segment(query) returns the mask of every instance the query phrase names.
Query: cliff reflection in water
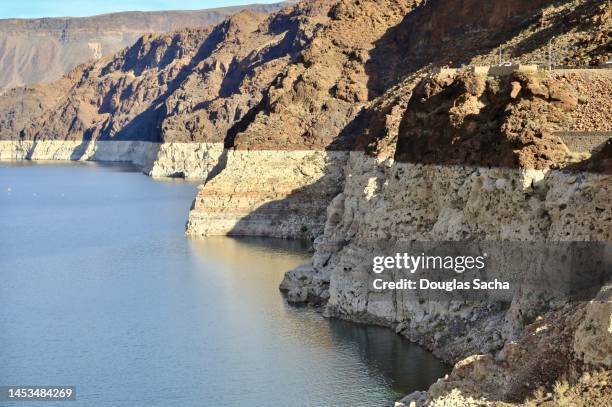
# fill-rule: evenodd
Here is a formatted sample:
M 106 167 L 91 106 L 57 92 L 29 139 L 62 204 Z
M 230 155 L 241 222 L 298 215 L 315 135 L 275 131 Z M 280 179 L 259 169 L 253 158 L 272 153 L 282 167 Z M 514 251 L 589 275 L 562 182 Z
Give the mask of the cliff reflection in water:
M 381 378 L 397 394 L 427 389 L 432 382 L 450 372 L 450 367 L 440 362 L 428 352 L 396 334 L 388 328 L 353 323 L 335 319 L 326 319 L 312 309 L 287 305 L 277 288 L 285 271 L 309 259 L 310 244 L 304 241 L 260 238 L 241 238 L 209 237 L 211 238 L 191 240 L 192 247 L 202 259 L 219 261 L 225 265 L 223 272 L 228 285 L 226 294 L 234 297 L 239 286 L 248 286 L 248 290 L 240 290 L 239 298 L 233 298 L 228 304 L 244 301 L 260 310 L 255 320 L 257 324 L 265 324 L 266 317 L 282 318 L 284 323 L 275 330 L 280 335 L 293 338 L 305 349 L 319 352 L 323 350 L 330 355 L 337 354 L 357 359 L 361 362 L 359 367 L 367 372 L 368 376 Z M 231 271 L 226 270 L 229 264 Z
M 332 339 L 337 347 L 351 346 L 357 352 L 359 357 L 363 360 L 370 370 L 384 376 L 387 382 L 395 391 L 404 392 L 428 388 L 432 382 L 450 372 L 451 367 L 443 364 L 438 361 L 428 352 L 404 339 L 387 328 L 375 326 L 358 324 L 340 320 L 331 320 L 329 325 Z

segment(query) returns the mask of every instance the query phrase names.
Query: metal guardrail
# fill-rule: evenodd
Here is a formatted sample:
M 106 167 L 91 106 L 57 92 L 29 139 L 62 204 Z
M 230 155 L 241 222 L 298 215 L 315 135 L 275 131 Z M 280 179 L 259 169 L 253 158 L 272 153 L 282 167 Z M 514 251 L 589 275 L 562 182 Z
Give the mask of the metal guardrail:
M 612 139 L 612 131 L 574 131 L 569 130 L 565 131 L 558 131 L 553 134 L 560 137 L 563 142 L 571 151 L 580 152 L 592 152 L 600 147 L 610 139 Z

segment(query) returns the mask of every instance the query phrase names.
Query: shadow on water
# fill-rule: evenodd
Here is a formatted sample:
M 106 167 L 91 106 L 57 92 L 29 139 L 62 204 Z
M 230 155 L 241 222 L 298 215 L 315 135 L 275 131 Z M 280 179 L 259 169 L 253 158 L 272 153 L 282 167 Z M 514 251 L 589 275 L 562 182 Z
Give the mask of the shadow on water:
M 278 253 L 297 255 L 309 255 L 312 251 L 312 244 L 310 241 L 303 239 L 287 239 L 263 237 L 251 236 L 245 236 L 241 237 L 229 237 L 227 238 L 237 242 L 241 245 L 249 246 L 255 249 L 261 249 Z
M 233 282 L 233 291 L 227 292 L 229 303 L 244 302 L 249 308 L 248 313 L 255 313 L 247 319 L 269 327 L 278 324 L 272 331 L 284 338 L 290 338 L 304 354 L 327 355 L 329 365 L 339 370 L 348 363 L 357 375 L 373 378 L 394 394 L 387 395 L 392 399 L 417 390 L 425 390 L 435 381 L 450 371 L 450 367 L 425 350 L 387 328 L 325 318 L 311 307 L 289 305 L 278 290 L 278 285 L 285 271 L 308 257 L 311 246 L 310 241 L 251 237 L 211 237 L 191 240 L 190 245 L 204 259 L 212 259 L 219 262 L 215 268 L 224 269 L 223 278 Z M 265 309 L 264 317 L 258 313 L 257 309 Z
M 360 357 L 370 369 L 382 375 L 394 391 L 405 394 L 416 390 L 427 390 L 436 379 L 443 377 L 451 371 L 451 366 L 444 363 L 419 346 L 392 332 L 388 328 L 376 326 L 353 323 L 341 320 L 334 319 L 329 321 L 330 334 L 334 343 L 339 347 L 351 344 Z

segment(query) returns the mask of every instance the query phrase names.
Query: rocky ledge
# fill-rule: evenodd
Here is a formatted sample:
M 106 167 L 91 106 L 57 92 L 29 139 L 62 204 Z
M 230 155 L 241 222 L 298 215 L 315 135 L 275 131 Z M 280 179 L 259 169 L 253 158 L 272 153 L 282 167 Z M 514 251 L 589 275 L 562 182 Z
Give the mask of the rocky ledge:
M 612 375 L 610 370 L 612 350 L 612 342 L 610 338 L 612 306 L 611 287 L 606 286 L 597 298 L 586 304 L 568 305 L 559 310 L 545 314 L 529 325 L 517 339 L 509 342 L 495 355 L 485 354 L 473 355 L 457 363 L 451 374 L 431 386 L 428 392 L 415 392 L 396 403 L 396 407 L 489 406 L 506 406 L 516 404 L 534 406 L 600 406 L 609 405 L 612 392 Z
M 220 161 L 219 173 L 200 187 L 191 210 L 187 227 L 187 234 L 193 236 L 225 235 L 244 236 L 259 236 L 313 239 L 322 233 L 325 220 L 325 210 L 332 198 L 340 192 L 344 178 L 343 169 L 348 153 L 329 151 L 256 151 L 230 150 L 225 153 Z
M 124 162 L 134 164 L 142 168 L 143 172 L 155 178 L 168 177 L 177 177 L 196 180 L 202 180 L 206 179 L 216 164 L 223 151 L 223 143 L 156 143 L 144 141 L 94 141 L 90 142 L 50 140 L 40 141 L 6 141 L 0 140 L 0 161 L 39 160 L 94 161 L 113 162 Z

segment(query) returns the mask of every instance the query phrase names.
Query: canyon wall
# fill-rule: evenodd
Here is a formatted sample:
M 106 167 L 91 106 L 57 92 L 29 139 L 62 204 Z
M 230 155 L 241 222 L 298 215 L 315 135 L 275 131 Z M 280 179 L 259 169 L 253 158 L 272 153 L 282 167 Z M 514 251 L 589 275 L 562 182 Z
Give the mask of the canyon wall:
M 270 15 L 234 8 L 227 9 L 237 13 L 215 27 L 191 28 L 164 34 L 147 34 L 119 53 L 79 67 L 53 83 L 12 89 L 0 97 L 0 160 L 81 160 L 130 162 L 142 166 L 144 172 L 155 177 L 174 176 L 205 180 L 212 169 L 218 165 L 225 146 L 232 148 L 232 134 L 237 133 L 241 122 L 253 112 L 263 92 L 308 41 L 312 27 L 325 17 L 320 5 L 305 5 Z M 279 4 L 252 8 L 267 11 L 280 9 Z
M 143 172 L 155 178 L 168 177 L 177 177 L 195 180 L 203 180 L 208 177 L 212 169 L 216 166 L 223 151 L 223 143 L 157 143 L 145 141 L 72 141 L 49 140 L 33 141 L 12 141 L 0 140 L 0 161 L 10 161 L 31 160 L 42 161 L 49 160 L 72 161 L 94 161 L 130 163 L 141 167 Z
M 224 166 L 217 175 L 200 187 L 189 216 L 187 227 L 187 235 L 194 236 L 224 235 L 243 236 L 260 236 L 313 239 L 322 233 L 327 205 L 342 189 L 344 175 L 343 170 L 348 154 L 344 152 L 304 151 L 255 151 L 234 150 L 226 152 L 221 161 Z
M 244 9 L 265 13 L 277 11 L 291 2 L 274 4 L 257 4 L 242 6 L 189 11 L 133 12 L 116 13 L 90 17 L 70 18 L 6 19 L 0 20 L 0 92 L 13 87 L 52 81 L 58 79 L 78 65 L 118 52 L 123 48 L 132 45 L 138 38 L 147 33 L 161 33 L 173 31 L 188 27 L 203 27 L 218 23 L 229 16 Z
M 500 349 L 506 341 L 514 339 L 523 330 L 523 324 L 539 311 L 525 298 L 517 297 L 505 308 L 492 307 L 488 304 L 445 304 L 390 290 L 376 290 L 372 283 L 377 278 L 395 281 L 405 277 L 401 274 L 374 275 L 371 269 L 372 257 L 381 253 L 381 244 L 391 246 L 400 239 L 443 242 L 473 240 L 517 242 L 524 241 L 610 241 L 612 237 L 610 197 L 612 193 L 612 177 L 606 174 L 572 173 L 554 171 L 401 163 L 389 159 L 382 162 L 361 153 L 352 153 L 347 169 L 348 178 L 343 192 L 335 198 L 329 209 L 324 234 L 315 241 L 315 254 L 311 263 L 288 273 L 280 288 L 289 291 L 289 299 L 321 303 L 325 300 L 325 314 L 334 317 L 391 326 L 411 339 L 427 347 L 446 360 L 454 362 L 472 354 L 486 353 Z
M 609 123 L 601 118 L 608 103 L 584 103 L 589 99 L 607 98 L 600 91 L 612 86 L 610 72 L 593 72 L 592 81 L 585 80 L 591 72 L 578 73 L 582 81 L 562 73 L 514 74 L 499 78 L 477 76 L 466 71 L 432 73 L 412 87 L 405 111 L 386 110 L 386 133 L 363 142 L 372 153 L 352 152 L 347 165 L 345 187 L 329 206 L 324 233 L 314 241 L 315 253 L 311 262 L 288 272 L 281 286 L 290 302 L 318 305 L 327 316 L 387 326 L 427 348 L 445 360 L 457 364 L 451 375 L 435 384 L 428 393 L 415 393 L 403 400 L 401 405 L 494 405 L 499 402 L 522 402 L 541 387 L 548 388 L 565 377 L 576 386 L 585 386 L 593 380 L 583 372 L 604 368 L 603 381 L 610 372 L 610 362 L 592 343 L 599 343 L 602 349 L 610 349 L 612 341 L 608 326 L 612 309 L 608 290 L 604 287 L 597 298 L 586 304 L 557 294 L 551 286 L 519 290 L 510 301 L 437 301 L 409 291 L 374 288 L 373 280 L 398 281 L 411 275 L 397 270 L 377 275 L 372 273 L 372 258 L 398 242 L 499 242 L 501 246 L 525 242 L 549 249 L 559 242 L 588 242 L 608 244 L 602 271 L 609 279 L 612 235 L 612 176 L 610 140 L 594 146 L 592 151 L 571 151 L 556 133 L 560 128 L 605 132 Z M 527 264 L 554 261 L 552 252 L 527 260 Z M 554 395 L 560 400 L 580 400 L 579 394 Z M 598 402 L 607 398 L 605 391 L 591 396 Z
M 547 52 L 551 39 L 562 45 L 565 64 L 596 64 L 609 59 L 610 8 L 595 0 L 531 1 L 430 0 L 315 0 L 268 15 L 242 11 L 214 27 L 143 36 L 131 48 L 76 69 L 54 83 L 10 90 L 0 97 L 0 152 L 9 159 L 104 159 L 136 162 L 152 175 L 196 176 L 205 179 L 194 201 L 186 231 L 193 237 L 219 234 L 314 238 L 313 261 L 288 273 L 281 287 L 291 302 L 314 304 L 329 316 L 389 326 L 450 362 L 459 362 L 451 375 L 413 401 L 445 400 L 464 389 L 458 405 L 469 405 L 468 394 L 476 400 L 522 402 L 539 386 L 549 387 L 571 373 L 573 390 L 590 380 L 577 374 L 597 368 L 610 369 L 609 362 L 593 344 L 610 342 L 606 329 L 608 302 L 605 296 L 583 305 L 525 292 L 504 303 L 452 303 L 411 298 L 400 293 L 373 289 L 368 261 L 380 246 L 392 247 L 397 240 L 450 242 L 610 242 L 611 141 L 564 142 L 576 132 L 610 132 L 608 116 L 612 79 L 608 71 L 511 72 L 503 77 L 475 75 L 469 64 L 495 62 L 500 46 L 514 62 L 534 62 Z M 467 66 L 433 75 L 434 66 Z M 549 371 L 538 371 L 538 354 Z M 482 380 L 488 373 L 499 381 Z
M 366 71 L 382 64 L 394 51 L 392 44 L 375 58 L 370 58 L 369 53 L 393 26 L 400 23 L 404 15 L 420 3 L 412 0 L 392 1 L 379 2 L 326 1 L 316 2 L 325 18 L 295 60 L 282 71 L 265 91 L 259 105 L 240 122 L 231 141 L 235 151 L 230 151 L 222 165 L 220 174 L 204 184 L 199 190 L 190 214 L 187 233 L 196 236 L 220 234 L 304 238 L 313 239 L 323 231 L 326 208 L 334 197 L 342 190 L 344 179 L 343 167 L 355 141 L 355 133 L 348 130 L 357 121 L 362 109 L 377 93 Z M 383 77 L 376 80 L 377 86 L 393 82 L 390 78 Z

